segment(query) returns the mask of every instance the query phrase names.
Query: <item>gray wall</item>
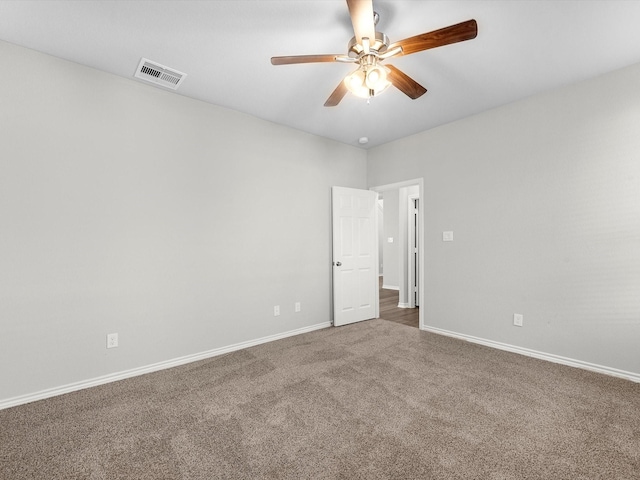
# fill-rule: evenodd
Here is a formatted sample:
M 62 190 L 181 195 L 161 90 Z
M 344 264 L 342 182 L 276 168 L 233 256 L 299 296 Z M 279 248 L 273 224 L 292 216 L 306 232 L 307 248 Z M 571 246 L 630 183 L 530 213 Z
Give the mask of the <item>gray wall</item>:
M 398 203 L 399 199 L 397 190 L 384 191 L 384 212 L 383 223 L 384 227 L 383 250 L 383 287 L 390 288 L 399 289 L 399 226 L 398 222 L 399 208 Z M 393 243 L 388 242 L 388 238 L 393 238 Z
M 373 186 L 421 177 L 425 178 L 422 214 L 425 236 L 424 314 L 426 326 L 640 374 L 640 293 L 640 64 L 626 69 L 490 111 L 370 150 L 368 156 L 368 185 Z M 512 325 L 514 312 L 524 314 L 524 328 Z M 454 230 L 454 242 L 442 243 L 442 231 Z
M 6 66 L 0 97 L 0 400 L 11 398 L 256 339 L 322 324 L 330 320 L 330 185 L 364 188 L 423 177 L 425 184 L 422 212 L 425 230 L 425 318 L 428 326 L 576 359 L 640 374 L 637 340 L 640 336 L 640 135 L 640 65 L 504 107 L 366 152 L 1 42 L 0 57 Z M 119 332 L 120 348 L 106 350 L 105 335 Z M 524 313 L 524 328 L 512 327 L 512 313 Z M 442 243 L 442 230 L 454 230 L 455 242 Z M 279 303 L 283 315 L 273 318 L 272 307 Z M 302 302 L 302 313 L 292 312 L 295 301 Z
M 6 399 L 238 343 L 324 323 L 330 321 L 330 185 L 366 188 L 366 152 L 165 91 L 1 42 L 0 57 L 5 68 L 0 95 L 0 400 Z M 106 350 L 106 333 L 119 332 L 120 348 Z M 275 304 L 281 305 L 281 317 L 272 316 Z M 294 314 L 294 302 L 301 302 L 303 311 Z

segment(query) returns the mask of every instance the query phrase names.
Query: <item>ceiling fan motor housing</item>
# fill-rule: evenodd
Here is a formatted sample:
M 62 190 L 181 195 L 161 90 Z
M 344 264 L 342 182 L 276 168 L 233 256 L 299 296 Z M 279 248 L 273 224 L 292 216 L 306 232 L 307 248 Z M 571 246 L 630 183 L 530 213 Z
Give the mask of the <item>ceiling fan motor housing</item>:
M 389 38 L 382 32 L 376 32 L 375 37 L 376 35 L 375 41 L 370 40 L 370 44 L 369 48 L 370 52 L 375 52 L 374 54 L 384 53 L 389 45 Z M 362 45 L 358 44 L 355 36 L 350 41 L 348 45 L 348 56 L 353 58 L 357 58 L 364 53 L 364 49 Z

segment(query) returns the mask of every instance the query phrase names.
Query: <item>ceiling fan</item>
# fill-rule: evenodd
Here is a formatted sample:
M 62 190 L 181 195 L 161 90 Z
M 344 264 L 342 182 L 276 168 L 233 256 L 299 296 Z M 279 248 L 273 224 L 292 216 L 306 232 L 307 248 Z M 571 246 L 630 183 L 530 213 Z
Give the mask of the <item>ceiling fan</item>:
M 337 106 L 348 91 L 359 97 L 368 98 L 378 95 L 392 84 L 412 99 L 417 99 L 428 90 L 397 68 L 384 62 L 392 57 L 410 54 L 442 46 L 472 39 L 477 36 L 477 24 L 475 20 L 470 20 L 434 31 L 418 35 L 390 44 L 387 36 L 383 33 L 375 30 L 379 16 L 373 10 L 373 0 L 346 0 L 355 35 L 349 42 L 346 55 L 336 54 L 285 56 L 272 57 L 270 62 L 274 65 L 333 62 L 350 63 L 358 64 L 358 68 L 344 79 L 328 98 L 324 106 Z

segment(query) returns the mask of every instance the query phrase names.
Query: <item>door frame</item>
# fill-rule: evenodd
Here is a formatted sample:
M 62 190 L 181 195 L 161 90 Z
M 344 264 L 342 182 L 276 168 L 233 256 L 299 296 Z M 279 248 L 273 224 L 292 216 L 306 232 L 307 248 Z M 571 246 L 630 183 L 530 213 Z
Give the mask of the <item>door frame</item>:
M 419 195 L 408 195 L 408 207 L 407 211 L 408 215 L 407 256 L 407 283 L 409 290 L 408 299 L 408 308 L 414 308 L 420 304 L 419 297 L 417 304 L 413 286 L 417 284 L 417 292 L 420 292 L 420 285 L 418 273 L 421 258 L 418 252 L 414 252 L 414 240 L 417 235 L 417 243 L 419 246 L 420 240 L 420 199 Z M 416 207 L 416 199 L 418 202 L 418 207 Z M 417 259 L 413 256 L 417 253 Z
M 380 185 L 371 187 L 369 189 L 379 193 L 389 190 L 393 190 L 405 187 L 409 187 L 417 185 L 419 188 L 419 197 L 421 200 L 421 208 L 419 211 L 420 218 L 418 224 L 419 239 L 418 240 L 418 285 L 419 287 L 418 296 L 420 308 L 419 309 L 419 329 L 425 330 L 424 313 L 424 307 L 425 303 L 424 298 L 424 270 L 423 266 L 424 262 L 424 221 L 422 220 L 424 217 L 424 178 L 413 179 L 389 184 Z

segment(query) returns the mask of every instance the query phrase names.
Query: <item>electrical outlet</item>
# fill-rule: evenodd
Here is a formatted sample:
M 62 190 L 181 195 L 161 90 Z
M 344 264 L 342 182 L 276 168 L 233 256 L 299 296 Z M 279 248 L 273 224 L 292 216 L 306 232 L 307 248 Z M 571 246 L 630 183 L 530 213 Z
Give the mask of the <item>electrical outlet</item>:
M 113 348 L 118 347 L 118 335 L 117 333 L 107 334 L 107 343 L 106 347 L 109 348 Z
M 515 326 L 519 326 L 522 327 L 523 325 L 523 315 L 521 314 L 514 314 L 513 319 L 513 323 Z
M 280 314 L 280 307 L 281 306 L 277 305 L 275 306 L 274 307 L 274 316 L 279 316 Z
M 294 310 L 296 313 L 301 311 L 301 304 L 300 302 L 296 302 L 294 306 Z

